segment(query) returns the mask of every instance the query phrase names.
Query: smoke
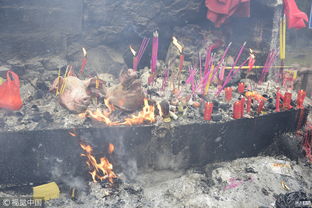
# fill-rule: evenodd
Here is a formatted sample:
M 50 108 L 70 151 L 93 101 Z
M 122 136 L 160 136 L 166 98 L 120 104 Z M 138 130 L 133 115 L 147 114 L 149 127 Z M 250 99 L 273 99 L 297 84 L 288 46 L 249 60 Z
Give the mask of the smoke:
M 54 164 L 51 169 L 51 173 L 52 179 L 54 179 L 59 184 L 65 184 L 67 187 L 74 188 L 81 190 L 85 190 L 88 188 L 86 180 L 83 177 L 79 176 L 74 176 L 72 169 L 68 169 L 68 166 L 65 165 L 63 161 L 58 159 L 59 158 L 54 158 Z
M 126 180 L 132 181 L 133 180 L 136 178 L 138 171 L 136 158 L 130 158 L 129 155 L 129 151 L 127 151 L 127 147 L 125 147 L 124 140 L 125 140 L 124 135 L 119 135 L 114 139 L 114 143 L 116 148 L 115 152 L 118 163 L 120 166 L 122 170 L 122 173 L 126 176 Z

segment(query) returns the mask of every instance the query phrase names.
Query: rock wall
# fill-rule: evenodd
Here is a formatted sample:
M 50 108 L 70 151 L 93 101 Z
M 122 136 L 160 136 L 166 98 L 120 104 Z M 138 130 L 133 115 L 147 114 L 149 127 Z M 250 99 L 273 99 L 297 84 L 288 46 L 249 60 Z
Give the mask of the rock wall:
M 25 1 L 19 0 L 2 0 L 0 3 L 0 26 L 1 24 L 0 41 L 1 48 L 0 59 L 2 61 L 12 58 L 26 59 L 31 57 L 38 56 L 61 53 L 65 51 L 68 43 L 67 38 L 74 35 L 80 34 L 82 30 L 82 0 L 29 0 Z
M 197 24 L 204 30 L 216 30 L 206 18 L 206 9 L 204 5 L 204 0 L 161 0 L 157 1 L 147 0 L 71 0 L 29 0 L 25 1 L 19 0 L 1 0 L 0 5 L 0 43 L 2 47 L 0 54 L 0 65 L 7 65 L 9 59 L 24 60 L 38 56 L 45 57 L 58 56 L 67 62 L 79 67 L 82 54 L 81 47 L 86 47 L 90 53 L 94 52 L 87 67 L 94 68 L 98 72 L 118 73 L 126 65 L 131 66 L 132 56 L 129 52 L 128 46 L 133 45 L 135 49 L 138 49 L 143 36 L 151 37 L 152 32 L 156 30 L 160 31 L 159 59 L 165 59 L 171 38 L 177 27 L 184 27 L 190 24 Z M 252 5 L 252 18 L 238 19 L 233 17 L 228 25 L 220 29 L 228 35 L 226 40 L 234 42 L 233 47 L 238 48 L 245 39 L 251 47 L 267 48 L 261 43 L 270 43 L 272 28 L 273 8 L 281 4 L 281 0 L 253 0 Z M 141 62 L 141 67 L 149 65 L 150 45 Z M 256 14 L 253 10 L 261 11 L 259 5 L 263 5 L 260 7 L 269 13 L 262 15 L 265 23 L 257 23 L 262 17 Z M 259 31 L 264 31 L 263 36 L 258 35 Z

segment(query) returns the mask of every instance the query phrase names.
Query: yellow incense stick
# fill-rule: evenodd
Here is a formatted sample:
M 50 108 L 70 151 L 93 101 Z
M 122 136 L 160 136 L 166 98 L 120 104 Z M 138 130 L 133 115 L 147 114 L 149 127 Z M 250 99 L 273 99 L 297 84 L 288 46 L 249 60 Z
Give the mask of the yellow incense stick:
M 294 68 L 294 66 L 271 66 L 271 68 L 279 68 L 277 69 L 284 68 Z M 253 66 L 253 69 L 261 69 L 265 66 Z M 241 67 L 240 68 L 241 69 L 249 69 L 249 66 L 243 66 Z M 232 67 L 225 67 L 225 69 L 232 69 Z M 235 66 L 234 69 L 238 69 L 239 67 L 237 66 Z
M 209 75 L 207 83 L 205 89 L 205 95 L 207 95 L 210 85 L 213 73 L 214 73 L 214 65 L 211 66 L 211 71 Z
M 286 19 L 284 14 L 283 21 L 283 59 L 285 59 L 286 55 Z
M 285 16 L 283 16 L 280 21 L 280 32 L 279 30 L 280 36 L 280 59 L 283 60 L 285 59 L 286 49 L 286 20 Z
M 280 48 L 280 59 L 282 59 L 283 55 L 283 22 L 281 17 L 279 25 L 279 34 Z
M 69 66 L 67 66 L 64 76 L 62 86 L 61 87 L 60 94 L 63 94 L 66 86 L 66 79 L 65 79 L 68 75 L 69 70 Z

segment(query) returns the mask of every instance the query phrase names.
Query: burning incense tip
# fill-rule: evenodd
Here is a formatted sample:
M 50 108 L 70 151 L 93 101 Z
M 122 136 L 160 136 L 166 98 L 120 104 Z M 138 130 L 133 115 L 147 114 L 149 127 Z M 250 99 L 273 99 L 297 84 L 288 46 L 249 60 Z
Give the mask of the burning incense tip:
M 133 55 L 134 56 L 136 56 L 136 52 L 132 47 L 130 44 L 129 48 L 131 52 Z
M 87 57 L 87 52 L 85 48 L 83 46 L 82 50 L 83 52 L 83 56 L 86 57 Z
M 158 37 L 159 35 L 157 31 L 153 32 L 153 37 Z
M 183 47 L 178 41 L 176 38 L 176 37 L 173 36 L 172 39 L 173 39 L 172 43 L 176 46 L 180 53 L 184 52 L 183 51 Z

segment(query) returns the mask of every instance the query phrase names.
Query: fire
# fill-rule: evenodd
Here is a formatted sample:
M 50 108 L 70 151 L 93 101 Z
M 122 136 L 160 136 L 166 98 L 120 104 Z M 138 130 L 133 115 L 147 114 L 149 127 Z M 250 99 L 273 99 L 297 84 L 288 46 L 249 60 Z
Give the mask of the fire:
M 148 100 L 144 98 L 144 107 L 138 114 L 134 115 L 129 116 L 131 117 L 125 118 L 123 122 L 117 122 L 111 121 L 110 117 L 109 119 L 110 114 L 114 111 L 114 106 L 110 105 L 108 101 L 106 99 L 105 102 L 106 107 L 107 106 L 108 110 L 103 110 L 99 109 L 99 108 L 94 111 L 88 110 L 84 113 L 79 115 L 81 117 L 89 117 L 94 119 L 100 122 L 102 122 L 109 126 L 126 125 L 136 125 L 144 123 L 146 121 L 150 123 L 152 123 L 156 121 L 154 111 L 155 110 L 154 106 L 148 104 Z
M 260 102 L 261 100 L 266 101 L 268 100 L 256 92 L 254 91 L 250 92 L 252 91 L 249 91 L 244 94 L 246 95 L 244 96 L 249 97 L 249 96 L 255 99 L 259 102 Z
M 78 136 L 77 135 L 76 133 L 70 131 L 68 132 L 69 134 L 70 135 L 74 137 Z
M 110 155 L 113 151 L 114 152 L 115 147 L 114 146 L 113 144 L 109 144 L 108 152 Z
M 90 171 L 89 173 L 91 174 L 93 182 L 95 182 L 102 181 L 107 179 L 110 183 L 113 183 L 113 179 L 118 177 L 117 176 L 113 171 L 113 166 L 106 157 L 102 157 L 100 158 L 100 162 L 98 163 L 96 159 L 92 154 L 93 150 L 91 146 L 89 145 L 84 144 L 80 144 L 81 148 L 86 152 L 80 155 L 83 156 L 87 157 L 87 159 L 86 164 L 87 164 Z M 114 150 L 114 145 L 109 143 L 109 147 L 108 152 L 111 154 Z

